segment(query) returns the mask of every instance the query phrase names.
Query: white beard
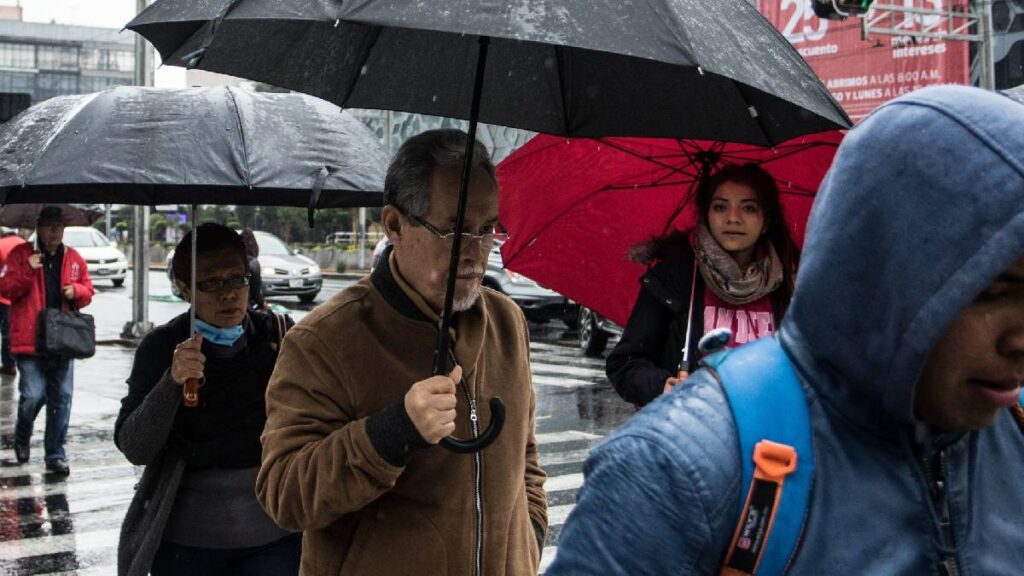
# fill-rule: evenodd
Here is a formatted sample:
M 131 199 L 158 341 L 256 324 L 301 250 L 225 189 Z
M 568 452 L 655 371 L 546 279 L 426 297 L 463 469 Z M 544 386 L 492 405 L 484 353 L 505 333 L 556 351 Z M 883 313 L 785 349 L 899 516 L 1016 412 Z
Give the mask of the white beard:
M 475 303 L 479 297 L 481 292 L 481 285 L 479 279 L 476 285 L 471 289 L 469 293 L 460 297 L 457 293 L 453 300 L 453 312 L 463 312 L 471 308 Z M 483 267 L 466 266 L 457 270 L 459 275 L 476 274 L 483 275 Z
M 465 297 L 455 297 L 453 303 L 453 312 L 463 312 L 471 308 L 480 296 L 481 290 L 480 285 L 476 285 Z

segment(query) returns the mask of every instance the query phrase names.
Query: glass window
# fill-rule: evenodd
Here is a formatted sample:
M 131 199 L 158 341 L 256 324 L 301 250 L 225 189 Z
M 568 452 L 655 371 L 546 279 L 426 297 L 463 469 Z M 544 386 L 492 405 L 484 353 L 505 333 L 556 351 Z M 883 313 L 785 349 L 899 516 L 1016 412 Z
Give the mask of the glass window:
M 84 227 L 69 228 L 64 229 L 63 243 L 74 248 L 89 247 L 105 247 L 110 245 L 109 241 L 100 233 L 95 229 Z
M 78 50 L 76 47 L 57 46 L 39 46 L 37 53 L 37 64 L 39 69 L 53 70 L 77 70 L 79 61 Z
M 123 50 L 117 50 L 110 53 L 110 65 L 109 70 L 129 72 L 134 70 L 134 52 Z
M 35 74 L 15 72 L 0 72 L 0 92 L 25 93 L 34 93 L 35 89 Z
M 0 67 L 17 68 L 36 68 L 35 46 L 25 44 L 0 43 Z
M 257 241 L 260 255 L 271 255 L 280 256 L 291 255 L 290 249 L 278 238 L 272 234 L 260 232 L 256 232 L 254 235 Z

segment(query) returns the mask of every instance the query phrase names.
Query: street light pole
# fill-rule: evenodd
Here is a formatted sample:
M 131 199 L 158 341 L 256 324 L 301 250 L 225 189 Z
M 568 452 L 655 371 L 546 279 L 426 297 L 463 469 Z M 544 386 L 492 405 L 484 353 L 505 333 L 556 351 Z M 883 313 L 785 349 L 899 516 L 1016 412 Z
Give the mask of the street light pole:
M 148 319 L 148 264 L 149 210 L 148 206 L 135 206 L 134 211 L 133 244 L 133 312 L 132 321 L 126 324 L 121 334 L 122 338 L 135 340 L 141 338 L 152 329 L 152 324 Z M 152 86 L 149 72 L 150 50 L 144 38 L 140 35 L 135 36 L 135 70 L 134 83 L 139 86 Z M 136 12 L 140 13 L 147 8 L 148 0 L 136 0 Z

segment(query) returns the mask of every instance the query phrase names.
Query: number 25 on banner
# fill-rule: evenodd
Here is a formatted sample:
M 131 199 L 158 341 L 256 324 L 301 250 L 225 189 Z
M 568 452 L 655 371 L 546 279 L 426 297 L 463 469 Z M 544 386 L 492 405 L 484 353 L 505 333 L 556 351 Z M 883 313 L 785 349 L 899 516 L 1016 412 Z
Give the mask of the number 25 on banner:
M 789 42 L 795 45 L 807 41 L 813 42 L 821 40 L 825 37 L 828 28 L 829 20 L 819 19 L 813 10 L 810 0 L 782 0 L 781 9 L 782 15 L 786 22 L 782 32 Z

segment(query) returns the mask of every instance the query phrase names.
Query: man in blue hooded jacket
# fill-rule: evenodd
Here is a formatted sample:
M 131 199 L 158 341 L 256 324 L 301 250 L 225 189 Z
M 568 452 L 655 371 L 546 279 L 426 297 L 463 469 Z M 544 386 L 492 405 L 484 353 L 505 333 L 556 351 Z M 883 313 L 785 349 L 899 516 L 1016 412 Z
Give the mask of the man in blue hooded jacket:
M 815 472 L 804 528 L 787 568 L 790 574 L 1019 574 L 1024 564 L 1024 431 L 1013 415 L 1024 380 L 1024 106 L 999 95 L 972 88 L 947 86 L 921 90 L 883 105 L 846 137 L 812 211 L 794 298 L 777 336 L 787 357 L 796 367 L 810 412 Z M 592 453 L 585 466 L 586 481 L 563 531 L 550 575 L 605 574 L 718 574 L 735 529 L 741 495 L 741 464 L 734 417 L 719 382 L 703 369 L 676 390 L 648 407 Z

